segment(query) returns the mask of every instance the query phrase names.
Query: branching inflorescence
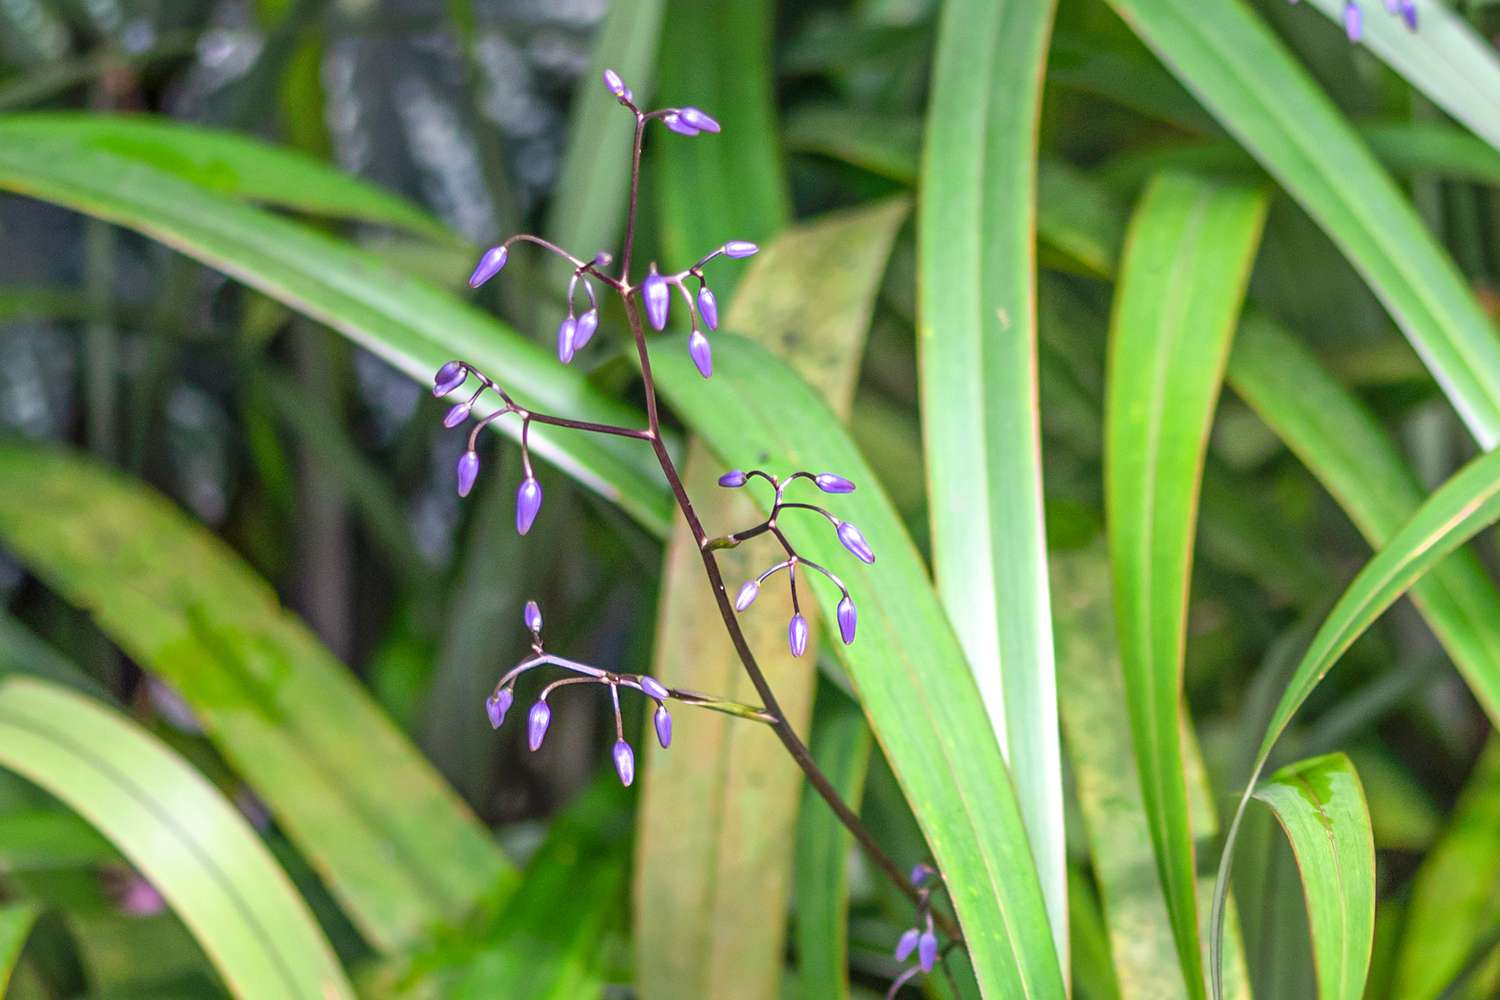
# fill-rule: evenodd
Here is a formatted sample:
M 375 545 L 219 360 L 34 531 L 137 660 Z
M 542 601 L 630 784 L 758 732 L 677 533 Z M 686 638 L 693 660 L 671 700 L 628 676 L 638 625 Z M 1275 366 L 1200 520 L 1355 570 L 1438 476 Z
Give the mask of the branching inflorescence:
M 689 324 L 688 353 L 703 378 L 713 376 L 713 351 L 705 332 L 719 328 L 719 305 L 704 270 L 721 258 L 741 260 L 758 252 L 754 242 L 728 240 L 682 271 L 664 272 L 652 261 L 639 285 L 632 282 L 631 264 L 637 216 L 642 145 L 646 125 L 655 120 L 684 137 L 720 132 L 719 122 L 695 107 L 676 107 L 644 112 L 616 72 L 604 72 L 605 87 L 635 119 L 627 224 L 617 273 L 609 272 L 616 259 L 604 250 L 585 260 L 538 236 L 518 234 L 484 251 L 468 281 L 476 289 L 501 272 L 515 243 L 530 243 L 567 261 L 573 267 L 566 294 L 567 312 L 557 330 L 557 356 L 565 365 L 593 341 L 602 320 L 598 288 L 610 289 L 620 297 L 641 371 L 647 421 L 646 427 L 616 426 L 545 414 L 523 406 L 495 380 L 463 360 L 448 361 L 435 373 L 434 394 L 440 397 L 469 389 L 444 415 L 444 427 L 455 428 L 469 420 L 488 392 L 498 405 L 475 420 L 456 470 L 458 494 L 468 496 L 479 474 L 478 437 L 484 427 L 510 414 L 519 417 L 523 476 L 516 495 L 515 525 L 521 535 L 532 529 L 544 498 L 531 461 L 528 434 L 533 423 L 648 442 L 698 547 L 724 626 L 763 707 L 745 705 L 663 685 L 648 675 L 613 671 L 559 657 L 543 649 L 541 614 L 534 600 L 526 604 L 523 619 L 532 638 L 530 654 L 501 677 L 485 706 L 492 726 L 499 728 L 514 702 L 517 681 L 533 670 L 549 668 L 565 675 L 545 686 L 527 714 L 528 744 L 533 751 L 541 746 L 552 718 L 548 697 L 562 687 L 593 685 L 608 689 L 615 721 L 614 765 L 623 784 L 633 783 L 636 757 L 625 735 L 620 705 L 620 689 L 634 690 L 654 703 L 655 734 L 664 750 L 673 739 L 669 702 L 721 712 L 769 725 L 806 776 L 881 871 L 911 899 L 927 929 L 917 946 L 921 960 L 896 986 L 935 963 L 938 931 L 947 937 L 951 948 L 963 940 L 951 918 L 932 909 L 927 878 L 910 877 L 886 854 L 820 768 L 788 722 L 735 617 L 747 610 L 768 578 L 785 569 L 794 609 L 787 636 L 793 655 L 804 655 L 810 637 L 798 590 L 798 570 L 825 576 L 841 593 L 835 615 L 842 641 L 853 643 L 858 619 L 850 589 L 830 570 L 801 556 L 781 530 L 780 519 L 789 510 L 826 518 L 844 547 L 867 565 L 875 561 L 874 552 L 858 528 L 819 505 L 784 499 L 788 488 L 804 479 L 826 494 L 849 494 L 856 488 L 847 478 L 831 473 L 796 472 L 781 479 L 761 470 L 728 472 L 719 481 L 721 486 L 740 489 L 753 479 L 764 479 L 775 492 L 767 519 L 735 534 L 710 538 L 700 521 L 663 439 L 645 327 L 665 330 L 675 296 L 681 299 Z M 743 585 L 731 605 L 715 553 L 768 533 L 779 542 L 786 557 Z

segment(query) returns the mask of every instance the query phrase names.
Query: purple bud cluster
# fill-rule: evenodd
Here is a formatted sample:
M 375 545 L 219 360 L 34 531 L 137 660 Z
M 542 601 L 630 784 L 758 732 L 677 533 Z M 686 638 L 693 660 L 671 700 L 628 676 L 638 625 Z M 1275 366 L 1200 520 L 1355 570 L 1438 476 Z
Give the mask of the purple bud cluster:
M 720 256 L 735 259 L 747 258 L 758 252 L 758 245 L 745 241 L 729 241 L 702 257 L 690 269 L 674 274 L 664 275 L 652 264 L 640 290 L 644 311 L 652 328 L 659 331 L 665 329 L 669 317 L 672 292 L 674 287 L 684 300 L 689 315 L 690 331 L 688 343 L 689 355 L 703 378 L 711 377 L 713 369 L 711 345 L 702 328 L 715 332 L 719 324 L 718 302 L 706 279 L 702 267 Z M 691 279 L 698 283 L 696 300 L 685 284 Z
M 915 953 L 917 958 L 917 964 L 906 970 L 891 986 L 886 998 L 893 998 L 901 987 L 919 973 L 931 973 L 936 966 L 940 949 L 932 915 L 931 898 L 933 890 L 942 884 L 935 869 L 924 863 L 913 867 L 910 876 L 910 883 L 917 892 L 917 925 L 906 930 L 900 937 L 894 951 L 896 961 L 905 962 Z
M 821 506 L 785 500 L 786 487 L 799 480 L 808 480 L 824 493 L 838 495 L 854 492 L 855 485 L 843 476 L 827 472 L 817 474 L 801 471 L 781 479 L 761 470 L 732 470 L 719 477 L 718 484 L 725 488 L 742 488 L 753 478 L 764 478 L 775 491 L 772 509 L 765 522 L 721 540 L 722 545 L 733 546 L 760 534 L 771 533 L 782 546 L 786 558 L 742 585 L 734 600 L 735 611 L 743 613 L 755 602 L 766 579 L 783 569 L 787 570 L 793 613 L 788 628 L 788 644 L 793 656 L 804 656 L 808 641 L 808 624 L 801 611 L 797 583 L 799 566 L 821 574 L 836 585 L 842 595 L 835 613 L 840 636 L 845 645 L 853 644 L 857 626 L 857 610 L 846 586 L 833 572 L 797 553 L 778 525 L 780 516 L 784 510 L 805 510 L 822 516 L 834 527 L 836 536 L 846 549 L 866 564 L 874 564 L 875 554 L 860 530 L 852 523 L 839 518 Z
M 1345 0 L 1342 10 L 1341 19 L 1348 40 L 1352 43 L 1357 43 L 1362 39 L 1364 24 L 1362 9 L 1355 0 Z M 1388 14 L 1400 17 L 1410 31 L 1416 31 L 1418 27 L 1418 14 L 1415 0 L 1384 0 L 1384 8 Z M 1294 4 L 1298 0 L 1289 0 Z
M 470 396 L 451 407 L 443 417 L 444 428 L 455 428 L 471 417 L 474 406 L 487 389 L 501 398 L 502 406 L 478 421 L 470 432 L 467 449 L 459 458 L 456 468 L 456 485 L 459 497 L 467 497 L 475 484 L 481 465 L 477 450 L 478 436 L 484 427 L 508 413 L 519 413 L 522 418 L 521 442 L 523 477 L 517 492 L 515 525 L 518 533 L 524 535 L 529 532 L 541 508 L 543 495 L 541 486 L 534 476 L 529 449 L 528 432 L 533 415 L 519 405 L 493 381 L 465 363 L 451 360 L 439 369 L 434 378 L 434 395 L 441 397 L 463 386 L 472 374 L 478 382 L 477 387 Z
M 531 654 L 502 677 L 484 705 L 492 728 L 499 729 L 515 699 L 515 689 L 518 679 L 531 670 L 544 666 L 558 667 L 570 675 L 546 685 L 527 712 L 526 727 L 527 746 L 534 753 L 542 746 L 551 723 L 552 711 L 547 698 L 559 687 L 581 684 L 601 685 L 609 689 L 616 725 L 616 739 L 610 753 L 620 780 L 626 787 L 633 783 L 635 772 L 634 751 L 625 737 L 618 692 L 622 687 L 636 689 L 656 704 L 653 720 L 658 740 L 663 749 L 669 748 L 672 737 L 672 720 L 665 703 L 677 695 L 649 675 L 621 674 L 554 656 L 545 651 L 542 639 L 542 615 L 535 600 L 526 602 L 522 619 L 531 636 Z

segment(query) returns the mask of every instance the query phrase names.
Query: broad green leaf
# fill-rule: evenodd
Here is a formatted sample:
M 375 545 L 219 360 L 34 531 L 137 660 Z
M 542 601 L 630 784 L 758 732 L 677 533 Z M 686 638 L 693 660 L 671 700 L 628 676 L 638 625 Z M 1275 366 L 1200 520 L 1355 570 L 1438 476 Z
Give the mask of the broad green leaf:
M 1329 235 L 1367 282 L 1414 346 L 1476 439 L 1486 448 L 1500 442 L 1500 340 L 1449 258 L 1337 109 L 1243 0 L 1110 0 L 1110 4 L 1182 81 Z
M 472 362 L 502 382 L 522 404 L 580 419 L 643 427 L 642 415 L 596 390 L 575 371 L 558 365 L 549 353 L 440 289 L 395 269 L 353 245 L 202 188 L 136 158 L 86 147 L 87 136 L 56 128 L 43 137 L 21 125 L 12 139 L 13 119 L 0 119 L 0 187 L 63 205 L 141 232 L 228 274 L 330 326 L 425 384 L 439 365 L 457 356 Z M 666 534 L 670 501 L 649 453 L 637 443 L 539 427 L 530 433 L 531 449 L 628 512 L 654 533 Z M 505 419 L 495 423 L 504 434 L 519 435 L 519 422 Z
M 648 736 L 635 881 L 636 955 L 639 983 L 648 996 L 775 995 L 781 968 L 801 774 L 773 732 L 715 712 L 677 712 L 674 749 L 662 753 Z M 829 216 L 782 233 L 755 257 L 725 314 L 725 329 L 743 330 L 783 358 L 840 413 L 848 413 L 869 323 L 892 243 L 910 208 L 904 197 Z M 757 704 L 757 695 L 726 635 L 692 534 L 679 525 L 667 550 L 653 671 L 666 684 Z M 816 680 L 816 641 L 802 660 L 791 656 L 785 641 L 791 607 L 784 591 L 767 589 L 741 624 L 793 728 L 806 732 Z M 724 467 L 703 443 L 693 441 L 683 468 L 684 482 L 708 530 L 726 533 L 758 522 L 758 508 L 750 497 L 717 486 Z M 766 538 L 720 553 L 720 568 L 734 587 L 781 558 L 773 540 Z
M 1375 857 L 1369 812 L 1357 774 L 1347 755 L 1333 754 L 1302 761 L 1277 771 L 1254 791 L 1254 797 L 1269 806 L 1292 846 L 1302 879 L 1312 936 L 1319 995 L 1322 1000 L 1361 1000 L 1371 957 L 1375 917 Z
M 100 628 L 135 660 L 181 692 L 225 757 L 254 787 L 363 933 L 378 947 L 388 949 L 409 941 L 435 924 L 458 919 L 484 894 L 506 883 L 510 869 L 483 829 L 388 720 L 376 710 L 360 685 L 279 602 L 274 592 L 225 546 L 152 491 L 103 468 L 60 451 L 0 446 L 0 541 L 62 596 L 89 610 Z
M 1411 887 L 1403 929 L 1395 957 L 1393 996 L 1414 1000 L 1437 1000 L 1448 983 L 1461 973 L 1472 952 L 1489 930 L 1500 924 L 1500 742 L 1492 737 L 1467 781 L 1443 836 L 1424 860 Z M 1492 995 L 1499 984 L 1492 973 L 1487 990 L 1482 986 L 1460 996 Z M 1447 569 L 1447 563 L 1433 574 Z
M 799 984 L 803 996 L 838 998 L 849 996 L 847 921 L 848 917 L 848 862 L 854 839 L 812 788 L 806 786 L 798 820 L 794 896 Z M 817 762 L 847 802 L 858 809 L 873 746 L 872 737 L 858 706 L 830 684 L 819 689 L 809 746 Z
M 632 89 L 636 103 L 650 102 L 655 89 L 656 57 L 666 0 L 613 0 L 596 36 L 588 70 L 581 78 L 573 102 L 566 148 L 544 235 L 583 257 L 603 248 L 613 252 L 624 226 L 630 179 L 629 160 L 634 118 L 603 89 L 602 74 L 607 67 L 616 70 Z
M 1410 31 L 1401 16 L 1393 16 L 1370 3 L 1364 14 L 1360 42 L 1442 109 L 1500 150 L 1500 66 L 1491 43 L 1479 35 L 1462 14 L 1439 1 L 1418 4 L 1418 30 Z M 1345 0 L 1310 0 L 1311 5 L 1342 26 Z
M 178 177 L 214 193 L 315 215 L 398 227 L 440 243 L 451 243 L 461 239 L 441 222 L 411 202 L 298 152 L 242 135 L 149 116 L 100 115 L 96 113 L 54 112 L 12 116 L 4 119 L 5 143 L 48 143 L 58 139 L 85 149 L 118 156 Z
M 1252 189 L 1220 185 L 1169 173 L 1154 181 L 1143 197 L 1131 224 L 1115 299 L 1110 339 L 1106 423 L 1105 486 L 1120 652 L 1145 809 L 1189 996 L 1203 996 L 1204 981 L 1194 889 L 1194 851 L 1180 734 L 1184 650 L 1197 504 L 1208 437 L 1232 334 L 1263 224 L 1267 198 Z
M 1054 552 L 1051 558 L 1063 733 L 1100 894 L 1121 1000 L 1166 1000 L 1187 995 L 1153 852 L 1138 773 L 1120 762 L 1132 760 L 1132 740 L 1123 679 L 1116 647 L 1109 560 L 1102 543 L 1074 551 Z M 1201 838 L 1218 828 L 1212 796 L 1189 718 L 1183 718 L 1182 734 L 1191 825 Z M 1230 923 L 1231 997 L 1248 997 L 1248 976 L 1236 926 Z M 1213 879 L 1198 877 L 1199 900 L 1212 891 Z
M 860 610 L 860 633 L 854 645 L 836 647 L 852 685 L 950 887 L 979 985 L 991 997 L 1058 997 L 1064 989 L 1044 903 L 1012 785 L 970 671 L 917 553 L 890 501 L 846 433 L 815 392 L 765 349 L 730 334 L 715 341 L 716 371 L 711 381 L 698 376 L 679 337 L 662 340 L 652 359 L 660 388 L 728 467 L 751 460 L 772 469 L 835 469 L 860 484 L 858 492 L 838 498 L 838 513 L 859 526 L 877 554 L 877 565 L 865 568 L 844 550 L 826 524 L 788 521 L 784 527 L 798 551 L 841 574 Z M 824 614 L 832 615 L 836 599 L 823 588 L 814 588 Z
M 972 670 L 1016 788 L 1063 968 L 1067 969 L 1067 882 L 1059 737 L 1043 510 L 1037 366 L 1036 220 L 1038 123 L 1053 4 L 1045 1 L 949 0 L 941 16 L 922 169 L 918 245 L 918 345 L 933 559 L 937 589 Z
M 814 153 L 842 161 L 903 184 L 914 184 L 917 178 L 922 145 L 923 119 L 917 115 L 896 115 L 886 112 L 821 104 L 799 108 L 788 115 L 782 136 L 789 153 Z
M 14 969 L 18 963 L 27 938 L 38 914 L 36 907 L 26 904 L 0 905 L 0 995 L 4 995 Z
M 240 814 L 184 760 L 123 716 L 65 688 L 31 678 L 11 677 L 0 681 L 0 765 L 34 781 L 91 821 L 148 878 L 188 926 L 234 995 L 246 998 L 274 996 L 319 999 L 354 996 L 332 950 L 300 896 Z
M 1471 461 L 1433 493 L 1358 573 L 1323 622 L 1288 683 L 1268 725 L 1253 766 L 1251 777 L 1229 830 L 1219 871 L 1220 888 L 1227 883 L 1237 829 L 1250 795 L 1276 741 L 1297 710 L 1346 650 L 1389 606 L 1441 560 L 1500 517 L 1500 452 L 1491 452 Z

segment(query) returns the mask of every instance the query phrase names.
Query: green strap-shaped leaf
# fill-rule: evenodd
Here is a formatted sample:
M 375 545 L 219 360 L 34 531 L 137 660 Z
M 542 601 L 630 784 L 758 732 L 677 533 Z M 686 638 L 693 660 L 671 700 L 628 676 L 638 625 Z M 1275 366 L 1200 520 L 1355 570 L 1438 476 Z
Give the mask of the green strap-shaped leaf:
M 1205 990 L 1194 890 L 1194 852 L 1180 734 L 1185 632 L 1198 498 L 1209 430 L 1233 331 L 1258 242 L 1268 200 L 1259 192 L 1170 174 L 1159 177 L 1146 192 L 1131 224 L 1115 301 L 1110 340 L 1106 422 L 1105 487 L 1120 650 L 1143 797 L 1163 887 L 1190 996 L 1201 996 Z
M 522 404 L 579 419 L 644 427 L 641 414 L 594 389 L 574 370 L 558 365 L 549 353 L 442 290 L 398 270 L 353 245 L 201 187 L 132 156 L 90 148 L 83 135 L 59 128 L 41 136 L 21 125 L 13 137 L 11 119 L 0 119 L 0 188 L 53 202 L 134 229 L 235 277 L 344 334 L 425 384 L 439 365 L 457 356 L 472 362 L 503 383 Z M 535 426 L 529 435 L 532 449 L 631 514 L 655 534 L 666 533 L 670 499 L 648 451 L 637 443 Z M 494 425 L 506 434 L 519 435 L 519 421 L 501 420 Z
M 1400 16 L 1393 16 L 1374 3 L 1364 3 L 1360 44 L 1368 48 L 1427 97 L 1496 148 L 1500 150 L 1500 65 L 1491 44 L 1477 33 L 1463 15 L 1439 0 L 1417 3 L 1418 29 L 1412 32 Z M 1310 4 L 1342 26 L 1345 0 L 1310 0 Z
M 730 334 L 715 340 L 716 371 L 713 380 L 702 379 L 687 356 L 681 337 L 665 339 L 653 353 L 653 368 L 667 397 L 728 466 L 751 459 L 770 468 L 836 470 L 860 484 L 857 492 L 839 498 L 838 513 L 859 526 L 877 554 L 877 565 L 864 567 L 844 550 L 826 524 L 787 520 L 783 526 L 799 552 L 841 574 L 859 608 L 859 635 L 853 646 L 836 645 L 849 678 L 950 887 L 980 987 L 991 997 L 1062 997 L 1064 989 L 1044 903 L 1012 785 L 970 671 L 915 548 L 869 466 L 816 393 L 766 350 Z M 813 588 L 825 616 L 834 614 L 837 594 Z
M 1363 790 L 1352 762 L 1344 754 L 1331 754 L 1302 761 L 1279 770 L 1255 790 L 1254 797 L 1269 806 L 1291 844 L 1302 879 L 1311 932 L 1320 1000 L 1361 1000 L 1369 968 L 1375 921 L 1375 859 L 1370 817 Z
M 1322 227 L 1361 274 L 1414 346 L 1477 440 L 1486 448 L 1500 442 L 1500 340 L 1450 260 L 1341 114 L 1243 0 L 1110 0 L 1111 4 L 1180 79 Z
M 4 995 L 14 970 L 19 962 L 24 945 L 38 914 L 36 907 L 25 904 L 0 905 L 0 996 Z
M 1471 461 L 1433 493 L 1359 572 L 1321 625 L 1279 700 L 1257 754 L 1251 777 L 1230 828 L 1220 865 L 1214 926 L 1218 928 L 1223 888 L 1227 883 L 1237 830 L 1249 797 L 1275 743 L 1299 707 L 1352 643 L 1396 600 L 1432 567 L 1500 516 L 1500 452 L 1491 452 Z M 1210 942 L 1217 945 L 1217 933 Z
M 1036 346 L 1036 266 L 1037 138 L 1043 76 L 1054 5 L 1045 0 L 948 0 L 941 16 L 922 169 L 919 226 L 919 351 L 934 569 L 939 594 L 969 662 L 1012 775 L 1047 903 L 1060 962 L 1067 969 L 1067 887 L 1059 734 L 1043 512 Z
M 274 592 L 219 541 L 145 486 L 64 452 L 5 445 L 0 452 L 0 541 L 65 598 L 89 610 L 99 627 L 136 661 L 176 688 L 199 716 L 210 739 L 267 802 L 289 836 L 312 862 L 357 926 L 379 948 L 395 948 L 442 922 L 456 920 L 509 876 L 509 866 L 478 823 L 349 674 L 279 602 Z
M 677 712 L 674 749 L 661 753 L 647 736 L 651 761 L 644 776 L 635 882 L 637 971 L 642 989 L 652 996 L 774 995 L 782 972 L 786 907 L 803 776 L 771 731 L 718 713 Z M 895 237 L 910 209 L 903 197 L 828 216 L 780 234 L 752 261 L 725 315 L 725 328 L 753 332 L 754 339 L 786 360 L 839 413 L 848 413 L 877 293 Z M 680 525 L 668 547 L 652 673 L 669 685 L 759 704 L 758 698 L 725 634 L 694 538 Z M 800 660 L 789 653 L 786 638 L 791 609 L 785 590 L 769 588 L 740 621 L 790 723 L 801 733 L 808 729 L 816 680 L 817 641 Z M 701 440 L 691 442 L 683 479 L 708 530 L 722 533 L 754 525 L 760 509 L 743 492 L 721 489 L 716 481 L 726 468 Z M 719 554 L 721 570 L 734 588 L 783 557 L 773 538 L 767 537 Z M 818 590 L 825 581 L 803 577 L 803 586 Z M 806 612 L 816 626 L 816 606 Z
M 354 995 L 325 937 L 291 883 L 240 814 L 180 757 L 127 719 L 84 696 L 45 681 L 12 676 L 0 681 L 0 765 L 38 784 L 92 822 L 148 878 L 187 925 L 234 994 L 249 1000 L 271 996 L 323 1000 Z
M 233 132 L 221 131 L 146 115 L 129 116 L 71 112 L 54 112 L 12 116 L 4 119 L 5 142 L 47 142 L 60 138 L 88 150 L 121 156 L 174 175 L 215 193 L 316 215 L 399 227 L 419 236 L 446 243 L 461 242 L 461 238 L 440 221 L 407 200 L 296 151 Z

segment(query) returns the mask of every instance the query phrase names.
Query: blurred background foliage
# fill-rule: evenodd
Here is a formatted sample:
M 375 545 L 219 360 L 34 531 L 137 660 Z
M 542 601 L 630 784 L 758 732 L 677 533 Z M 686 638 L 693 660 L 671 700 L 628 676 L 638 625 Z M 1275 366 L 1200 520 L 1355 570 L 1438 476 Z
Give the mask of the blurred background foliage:
M 0 196 L 0 596 L 0 976 L 20 999 L 301 995 L 267 983 L 321 981 L 326 996 L 746 996 L 878 994 L 899 971 L 888 949 L 911 918 L 907 905 L 868 871 L 815 800 L 765 732 L 723 734 L 683 719 L 672 755 L 652 754 L 643 787 L 624 793 L 605 779 L 606 704 L 560 697 L 548 745 L 528 755 L 514 726 L 492 733 L 480 705 L 498 674 L 525 652 L 520 603 L 536 598 L 571 658 L 638 669 L 720 691 L 736 682 L 702 609 L 701 580 L 664 557 L 665 506 L 653 479 L 619 504 L 551 469 L 545 514 L 524 539 L 509 529 L 515 446 L 492 440 L 476 497 L 461 505 L 450 484 L 462 436 L 445 432 L 417 371 L 141 234 L 18 194 Z M 731 325 L 785 356 L 839 411 L 923 554 L 930 534 L 918 394 L 915 189 L 939 18 L 936 0 L 563 0 L 0 0 L 0 145 L 47 147 L 50 130 L 349 239 L 400 272 L 458 291 L 479 247 L 516 230 L 546 233 L 585 256 L 620 239 L 627 120 L 597 90 L 597 68 L 615 65 L 640 92 L 698 104 L 738 130 L 733 145 L 651 143 L 643 200 L 644 258 L 687 259 L 726 237 L 770 243 Z M 1187 629 L 1186 697 L 1207 768 L 1202 791 L 1239 781 L 1291 665 L 1335 594 L 1423 496 L 1475 452 L 1458 415 L 1357 273 L 1297 202 L 1274 191 L 1248 293 L 1265 331 L 1242 331 L 1210 435 Z M 1072 983 L 1077 997 L 1158 996 L 1141 970 L 1173 959 L 1164 913 L 1140 911 L 1147 959 L 1130 965 L 1098 896 L 1131 878 L 1130 859 L 1096 857 L 1126 733 L 1096 720 L 1100 704 L 1120 704 L 1102 559 L 1105 372 L 1114 273 L 1129 210 L 1147 179 L 1167 165 L 1263 184 L 1254 164 L 1102 1 L 1061 0 L 1048 54 L 1040 137 L 1039 369 L 1045 494 L 1064 726 Z M 1363 637 L 1291 730 L 1286 760 L 1344 749 L 1356 764 L 1373 822 L 1380 901 L 1369 997 L 1491 996 L 1500 979 L 1500 763 L 1484 710 L 1416 611 L 1404 602 Z M 1496 308 L 1499 155 L 1306 5 L 1254 4 L 1396 176 L 1488 310 Z M 821 669 L 774 663 L 819 756 L 903 864 L 928 857 L 912 814 L 828 654 Z M 1312 955 L 1294 859 L 1266 815 L 1252 814 L 1239 854 L 1242 968 L 1259 997 L 1314 996 Z M 523 253 L 476 300 L 546 349 L 562 302 L 557 270 Z M 1303 465 L 1324 417 L 1356 451 L 1370 478 L 1342 488 Z M 249 136 L 306 159 L 187 140 L 108 116 L 142 114 Z M 640 402 L 619 338 L 582 361 L 597 395 Z M 1500 11 L 1477 1 L 1460 11 L 1483 33 L 1500 29 Z M 973 991 L 960 960 L 922 989 Z M 1365 516 L 1328 492 L 1395 498 Z M 1287 395 L 1314 401 L 1312 415 L 1285 412 Z M 688 450 L 701 485 L 714 456 Z M 285 251 L 315 269 L 317 244 Z M 625 462 L 606 450 L 567 461 Z M 1197 833 L 1212 845 L 1212 800 Z

